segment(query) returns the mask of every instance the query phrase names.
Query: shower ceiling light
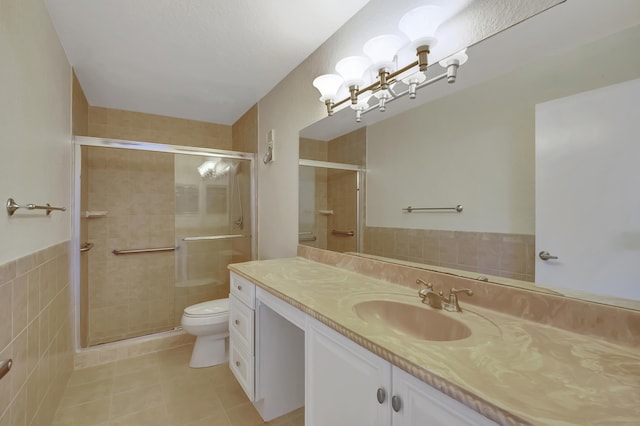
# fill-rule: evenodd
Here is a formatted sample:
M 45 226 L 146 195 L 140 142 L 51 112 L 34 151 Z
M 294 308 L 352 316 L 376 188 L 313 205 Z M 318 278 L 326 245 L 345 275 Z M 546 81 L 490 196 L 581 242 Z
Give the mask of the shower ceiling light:
M 445 9 L 436 5 L 428 5 L 419 7 L 408 12 L 399 21 L 399 29 L 404 36 L 390 34 L 374 37 L 365 43 L 363 51 L 367 56 L 350 56 L 339 61 L 335 67 L 337 74 L 325 74 L 314 79 L 313 84 L 321 94 L 320 101 L 326 105 L 328 115 L 332 116 L 336 110 L 350 101 L 351 106 L 356 112 L 356 121 L 360 121 L 362 115 L 376 108 L 384 112 L 387 104 L 407 94 L 411 99 L 415 98 L 417 90 L 446 78 L 449 83 L 455 83 L 458 67 L 467 61 L 466 49 L 439 62 L 446 72 L 427 80 L 425 75 L 428 65 L 428 54 L 437 41 L 436 34 L 438 28 L 446 17 Z M 394 85 L 400 81 L 409 87 L 401 93 L 394 92 Z M 377 103 L 371 106 L 368 99 L 377 99 Z M 406 52 L 412 52 L 411 56 L 418 57 L 413 62 Z M 410 63 L 400 67 L 406 61 Z

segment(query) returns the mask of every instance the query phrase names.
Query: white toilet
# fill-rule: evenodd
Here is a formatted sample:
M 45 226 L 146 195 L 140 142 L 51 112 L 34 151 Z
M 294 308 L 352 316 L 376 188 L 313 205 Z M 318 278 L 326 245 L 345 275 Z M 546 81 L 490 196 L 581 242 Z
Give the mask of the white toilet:
M 229 309 L 229 299 L 225 298 L 199 303 L 185 308 L 182 316 L 181 323 L 184 330 L 191 334 L 197 336 L 190 363 L 190 367 L 196 368 L 207 367 L 224 363 L 228 361 L 228 341 L 229 331 L 228 327 Z

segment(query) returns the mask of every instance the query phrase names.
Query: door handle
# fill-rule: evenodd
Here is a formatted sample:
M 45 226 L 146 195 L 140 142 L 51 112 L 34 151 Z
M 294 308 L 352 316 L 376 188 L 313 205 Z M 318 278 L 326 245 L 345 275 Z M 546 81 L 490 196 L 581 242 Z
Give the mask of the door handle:
M 539 254 L 540 259 L 545 260 L 543 261 L 551 260 L 555 260 L 559 258 L 557 256 L 553 256 L 547 251 L 540 251 Z

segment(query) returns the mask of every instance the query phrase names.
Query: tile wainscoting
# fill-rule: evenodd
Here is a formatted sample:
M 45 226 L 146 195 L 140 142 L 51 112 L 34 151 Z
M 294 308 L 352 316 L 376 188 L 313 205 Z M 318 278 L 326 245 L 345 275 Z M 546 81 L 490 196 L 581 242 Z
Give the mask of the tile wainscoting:
M 69 274 L 69 242 L 67 241 L 0 265 L 0 359 L 13 358 L 13 367 L 0 383 L 0 426 L 50 425 L 73 368 L 73 346 L 71 289 Z
M 432 265 L 533 282 L 535 281 L 535 235 L 432 230 L 377 227 L 364 227 L 363 252 L 367 254 Z

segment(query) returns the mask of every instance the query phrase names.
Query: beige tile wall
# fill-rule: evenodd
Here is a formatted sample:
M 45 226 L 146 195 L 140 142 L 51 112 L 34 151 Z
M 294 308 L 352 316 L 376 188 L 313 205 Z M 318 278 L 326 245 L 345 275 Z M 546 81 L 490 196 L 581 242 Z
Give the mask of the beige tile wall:
M 530 235 L 431 230 L 373 227 L 364 227 L 364 253 L 414 262 L 463 270 L 533 282 L 535 281 L 535 235 Z
M 303 241 L 299 243 L 313 247 L 327 249 L 327 233 L 329 217 L 318 213 L 319 210 L 328 210 L 327 181 L 327 169 L 318 168 L 314 168 L 314 183 L 315 191 L 314 195 L 315 215 L 314 227 L 312 232 L 316 239 L 315 241 Z M 328 161 L 328 143 L 324 141 L 305 138 L 300 138 L 299 145 L 299 155 L 301 159 L 321 161 Z
M 232 149 L 232 126 L 136 112 L 89 106 L 89 136 L 179 145 L 228 150 Z
M 316 212 L 314 234 L 317 238 L 315 242 L 301 242 L 308 246 L 342 252 L 357 250 L 357 212 L 356 172 L 322 169 L 317 168 L 315 174 L 315 200 Z M 362 128 L 327 142 L 305 138 L 300 138 L 300 158 L 305 159 L 359 165 L 364 166 L 366 161 L 366 129 Z M 334 229 L 344 231 L 355 231 L 356 235 L 352 237 L 332 235 Z M 323 215 L 318 213 L 319 210 L 333 210 L 333 215 Z
M 114 249 L 133 249 L 175 246 L 174 217 L 175 206 L 173 154 L 93 147 L 88 147 L 88 174 L 88 202 L 88 209 L 92 211 L 107 211 L 106 217 L 88 219 L 88 240 L 94 243 L 93 249 L 87 253 L 89 260 L 89 287 L 88 344 L 93 345 L 169 329 L 174 327 L 174 296 L 175 262 L 173 252 L 125 255 L 117 256 L 110 253 Z
M 73 355 L 71 294 L 69 280 L 69 242 L 64 242 L 7 263 L 0 266 L 0 359 L 13 358 L 13 367 L 0 383 L 0 425 L 22 426 L 50 424 L 73 367 Z

